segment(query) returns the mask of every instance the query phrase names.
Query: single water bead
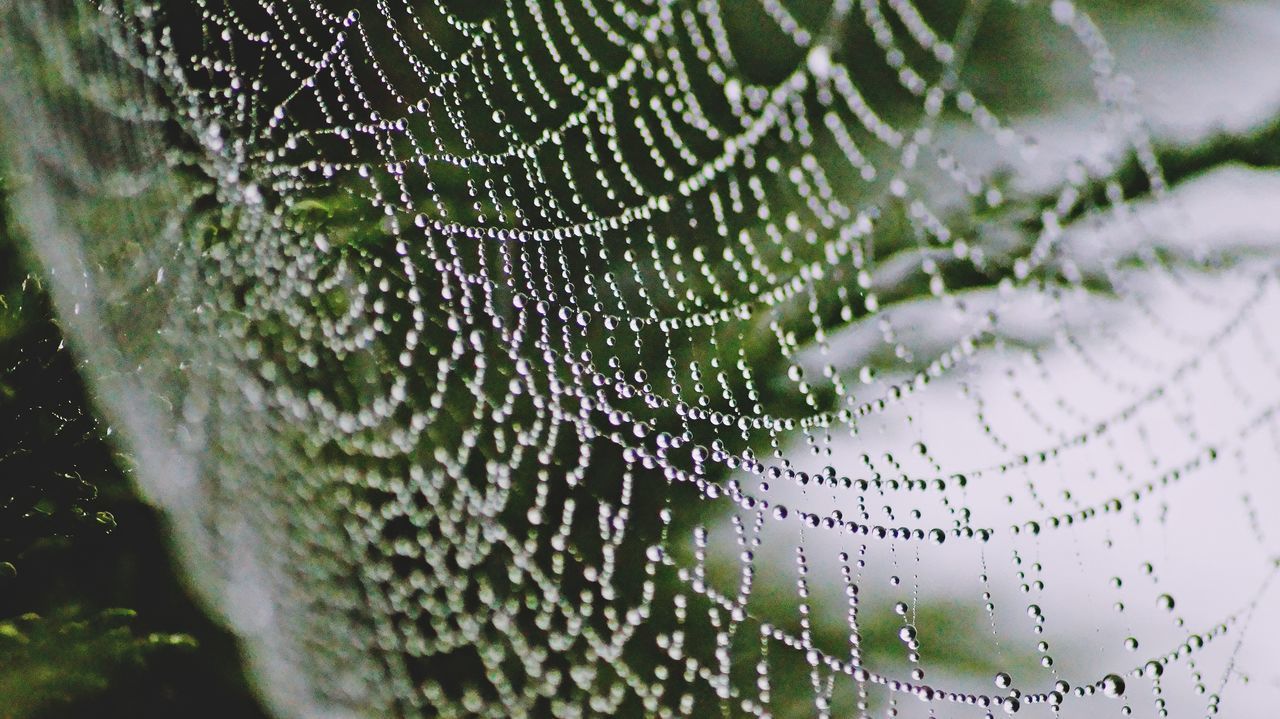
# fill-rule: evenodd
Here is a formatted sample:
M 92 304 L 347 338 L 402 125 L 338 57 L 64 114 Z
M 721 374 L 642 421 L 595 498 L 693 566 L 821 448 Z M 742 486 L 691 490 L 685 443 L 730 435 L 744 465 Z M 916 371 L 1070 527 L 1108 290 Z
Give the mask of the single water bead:
M 1107 674 L 1099 683 L 1099 687 L 1105 696 L 1115 698 L 1123 694 L 1126 688 L 1124 680 L 1119 676 L 1115 674 Z

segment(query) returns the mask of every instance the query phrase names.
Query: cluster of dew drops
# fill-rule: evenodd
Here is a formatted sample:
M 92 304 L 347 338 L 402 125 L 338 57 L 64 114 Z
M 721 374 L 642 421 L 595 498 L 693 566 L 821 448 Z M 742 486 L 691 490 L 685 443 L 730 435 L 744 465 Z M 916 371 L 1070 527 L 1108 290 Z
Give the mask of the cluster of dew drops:
M 1162 392 L 1141 396 L 1113 418 L 1080 431 L 1049 427 L 1062 441 L 1031 454 L 1013 451 L 987 423 L 980 395 L 970 397 L 985 435 L 1008 455 L 994 466 L 947 472 L 921 439 L 901 457 L 861 455 L 860 478 L 799 469 L 789 442 L 829 456 L 835 432 L 851 433 L 927 397 L 934 385 L 969 373 L 995 331 L 995 312 L 967 308 L 946 270 L 1002 271 L 1001 302 L 1031 288 L 1095 175 L 1108 169 L 1073 167 L 1028 247 L 994 265 L 978 238 L 955 228 L 912 172 L 923 165 L 984 210 L 997 212 L 1008 198 L 946 147 L 937 128 L 945 109 L 995 147 L 1032 162 L 1035 145 L 958 82 L 958 65 L 972 41 L 965 14 L 955 38 L 946 39 L 909 0 L 833 0 L 817 24 L 782 0 L 750 0 L 799 63 L 768 85 L 750 80 L 726 17 L 729 1 L 615 3 L 557 0 L 505 4 L 493 18 L 459 18 L 440 0 L 425 8 L 394 0 L 336 16 L 318 4 L 261 3 L 265 23 L 201 3 L 198 18 L 213 40 L 205 56 L 177 58 L 151 4 L 132 4 L 145 49 L 170 60 L 144 69 L 187 91 L 187 121 L 221 202 L 242 209 L 236 220 L 281 230 L 288 200 L 348 180 L 364 210 L 379 216 L 392 253 L 367 255 L 336 234 L 315 233 L 306 246 L 210 250 L 215 276 L 250 284 L 302 278 L 262 292 L 264 307 L 246 323 L 287 316 L 300 336 L 288 360 L 266 359 L 258 341 L 244 341 L 236 358 L 277 388 L 255 399 L 368 457 L 412 457 L 437 423 L 462 422 L 456 446 L 436 448 L 406 481 L 370 468 L 364 481 L 436 497 L 466 492 L 468 517 L 425 518 L 413 506 L 357 507 L 350 522 L 377 544 L 377 528 L 399 518 L 438 526 L 434 539 L 476 566 L 496 547 L 509 554 L 515 609 L 492 601 L 490 621 L 510 632 L 523 605 L 539 627 L 568 626 L 556 640 L 573 647 L 597 610 L 617 636 L 631 633 L 665 601 L 679 624 L 699 622 L 687 591 L 706 604 L 716 644 L 712 661 L 686 645 L 684 629 L 658 627 L 656 645 L 674 663 L 641 676 L 612 645 L 563 673 L 537 651 L 520 657 L 540 695 L 503 696 L 505 711 L 525 711 L 564 683 L 590 688 L 592 710 L 605 711 L 627 694 L 661 717 L 691 711 L 693 695 L 666 696 L 664 683 L 680 675 L 754 716 L 772 715 L 769 647 L 787 647 L 809 663 L 818 713 L 833 711 L 832 689 L 816 669 L 852 679 L 860 711 L 871 711 L 870 687 L 887 692 L 890 716 L 904 696 L 1010 713 L 1096 694 L 1119 699 L 1136 677 L 1152 682 L 1158 714 L 1169 713 L 1159 687 L 1164 668 L 1236 627 L 1238 615 L 1125 673 L 1025 693 L 1002 671 L 988 694 L 927 686 L 912 606 L 896 603 L 911 675 L 897 679 L 863 665 L 858 636 L 861 576 L 869 546 L 904 553 L 1001 537 L 1033 538 L 1119 514 L 1215 462 L 1224 445 L 1201 445 L 1181 464 L 1132 486 L 1125 495 L 1001 527 L 975 526 L 962 500 L 967 484 L 1026 473 L 1103 442 L 1161 400 Z M 861 549 L 839 555 L 842 577 L 810 576 L 808 550 L 797 546 L 799 634 L 772 622 L 748 603 L 764 526 L 844 534 Z M 668 500 L 657 513 L 662 535 L 628 568 L 622 549 L 635 493 L 665 490 L 729 509 L 744 582 L 736 591 L 720 591 L 705 571 L 719 534 L 701 525 L 690 530 L 691 565 L 677 552 L 680 506 Z M 928 289 L 923 296 L 966 319 L 967 332 L 933 357 L 915 357 L 889 309 L 897 288 L 878 271 L 892 262 Z M 837 39 L 848 22 L 868 29 L 899 92 L 913 102 L 912 120 L 890 121 L 864 95 Z M 374 347 L 392 347 L 387 385 L 354 410 L 329 397 L 306 370 Z M 811 637 L 811 582 L 844 583 L 852 646 L 823 651 Z M 1103 90 L 1123 94 L 1099 29 L 1069 1 L 1054 0 L 1050 19 L 1084 48 Z M 842 367 L 830 340 L 852 324 L 869 329 L 904 372 L 881 373 L 869 359 Z M 762 644 L 755 688 L 731 685 L 729 642 L 738 625 L 758 626 Z M 379 651 L 445 655 L 474 627 L 402 639 L 386 616 Z M 604 549 L 600 564 L 574 565 L 575 513 L 596 506 Z M 269 99 L 243 50 L 235 57 L 218 42 L 250 46 L 297 84 L 284 100 Z M 616 500 L 588 495 L 596 443 L 623 458 Z M 475 525 L 496 522 L 518 483 L 530 483 L 527 538 L 493 525 L 480 540 Z M 892 208 L 901 208 L 917 245 L 885 259 L 876 251 Z M 841 508 L 819 513 L 769 498 L 782 487 L 842 494 Z M 490 711 L 475 694 L 456 701 L 436 682 L 407 689 L 416 705 Z M 337 288 L 347 293 L 343 316 L 313 318 L 298 297 Z M 490 447 L 487 488 L 463 483 L 474 447 Z M 1039 567 L 1014 555 L 1023 593 L 1045 591 Z M 617 597 L 614 574 L 642 572 L 643 597 Z M 448 398 L 460 385 L 476 398 L 471 418 L 449 412 Z M 938 501 L 950 527 L 907 507 L 917 496 Z M 420 600 L 426 614 L 466 613 L 465 601 Z M 592 586 L 579 599 L 557 594 L 571 570 Z M 401 539 L 385 553 L 428 562 L 415 542 Z M 659 595 L 658 573 L 671 572 L 684 588 L 672 598 Z M 764 397 L 780 391 L 805 413 L 767 408 Z M 561 436 L 571 437 L 580 451 L 567 461 L 554 452 Z M 1240 440 L 1270 426 L 1265 412 L 1237 432 Z M 209 75 L 212 89 L 188 87 L 187 68 Z M 1046 612 L 1031 602 L 1026 612 L 1041 635 Z M 1044 640 L 1036 642 L 1041 667 L 1057 672 Z M 536 572 L 544 539 L 554 558 L 547 573 Z M 419 571 L 407 596 L 434 581 Z M 335 138 L 347 158 L 320 152 Z M 1161 593 L 1157 607 L 1173 613 L 1174 598 Z M 774 361 L 778 377 L 759 375 L 764 361 Z M 306 100 L 316 117 L 293 117 Z M 510 377 L 494 397 L 488 383 Z M 1125 200 L 1113 182 L 1107 199 Z

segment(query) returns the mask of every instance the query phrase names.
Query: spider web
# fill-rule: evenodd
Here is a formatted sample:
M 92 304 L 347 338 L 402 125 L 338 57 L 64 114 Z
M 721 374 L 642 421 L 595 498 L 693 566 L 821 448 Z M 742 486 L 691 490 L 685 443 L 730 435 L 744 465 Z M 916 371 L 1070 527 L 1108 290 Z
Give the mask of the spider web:
M 281 716 L 938 716 L 1216 713 L 1224 696 L 1274 693 L 1274 676 L 1248 686 L 1247 648 L 1274 618 L 1274 467 L 1280 447 L 1275 237 L 1207 218 L 1224 186 L 1248 208 L 1275 200 L 1276 181 L 1239 167 L 1172 186 L 1102 32 L 1083 8 L 1067 3 L 913 3 L 908 0 L 466 3 L 130 1 L 3 5 L 3 130 L 17 186 L 14 202 L 103 403 L 131 441 L 144 490 L 169 513 L 177 549 L 201 594 L 240 633 L 265 695 Z M 1008 88 L 967 71 L 1008 31 L 1035 36 L 1086 91 L 1091 145 L 1063 154 L 1039 146 L 1000 96 Z M 1002 72 L 1045 92 L 1047 68 L 1011 58 Z

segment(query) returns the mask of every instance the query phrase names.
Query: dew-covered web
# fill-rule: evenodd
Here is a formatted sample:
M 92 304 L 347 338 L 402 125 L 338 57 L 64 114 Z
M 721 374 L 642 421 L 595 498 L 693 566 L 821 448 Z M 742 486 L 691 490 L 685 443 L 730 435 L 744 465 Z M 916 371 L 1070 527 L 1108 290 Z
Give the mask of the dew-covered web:
M 536 0 L 529 2 L 127 0 L 97 3 L 2 3 L 4 137 L 18 183 L 13 199 L 104 404 L 131 441 L 145 491 L 170 513 L 178 552 L 205 597 L 239 631 L 266 698 L 282 716 L 1088 716 L 1258 716 L 1275 696 L 1277 462 L 1280 458 L 1280 299 L 1271 232 L 1231 220 L 1280 196 L 1276 178 L 1240 166 L 1170 178 L 1128 81 L 1087 9 L 1065 2 L 858 0 Z M 1088 131 L 1056 146 L 1026 101 L 1064 84 Z M 1013 37 L 1029 37 L 1040 64 L 1017 52 Z

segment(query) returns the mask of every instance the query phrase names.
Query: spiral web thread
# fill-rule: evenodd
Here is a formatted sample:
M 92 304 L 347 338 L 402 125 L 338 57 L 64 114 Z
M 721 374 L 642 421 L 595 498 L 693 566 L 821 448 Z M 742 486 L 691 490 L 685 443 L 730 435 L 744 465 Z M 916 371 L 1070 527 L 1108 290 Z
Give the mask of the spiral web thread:
M 39 258 L 60 280 L 59 302 L 108 406 L 141 454 L 140 482 L 171 515 L 178 547 L 195 582 L 240 633 L 272 707 L 293 716 L 907 716 L 1212 714 L 1250 675 L 1237 659 L 1275 607 L 1276 538 L 1267 534 L 1280 447 L 1276 271 L 1263 243 L 1179 241 L 1180 210 L 1103 35 L 1085 11 L 1066 2 L 914 4 L 910 0 L 452 3 L 125 2 L 1 7 L 12 66 L 3 94 L 11 159 L 30 181 L 15 197 Z M 1042 159 L 1033 140 L 965 83 L 967 62 L 997 15 L 1070 49 L 1095 94 L 1092 117 L 1111 152 L 1067 161 Z

